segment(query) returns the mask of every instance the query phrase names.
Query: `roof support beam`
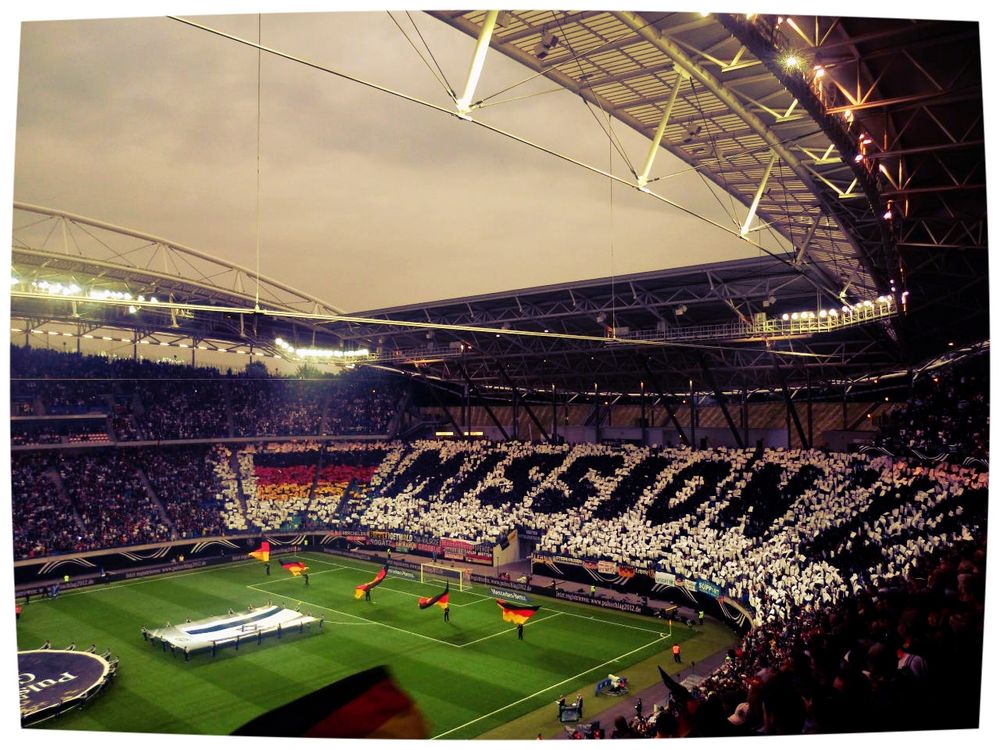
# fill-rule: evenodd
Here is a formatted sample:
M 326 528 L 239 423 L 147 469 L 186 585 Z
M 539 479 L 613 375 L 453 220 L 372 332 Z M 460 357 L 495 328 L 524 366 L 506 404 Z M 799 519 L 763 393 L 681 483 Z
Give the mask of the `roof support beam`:
M 707 364 L 704 355 L 699 355 L 699 362 L 709 386 L 713 392 L 717 403 L 721 409 L 728 426 L 739 448 L 745 448 L 744 440 L 736 426 L 727 406 L 725 397 L 718 387 L 710 369 Z
M 649 366 L 647 360 L 641 359 L 642 366 L 648 377 L 660 401 L 667 413 L 669 421 L 671 421 L 678 433 L 684 445 L 690 447 L 692 442 L 685 433 L 676 416 L 676 412 L 663 393 L 658 379 Z
M 641 187 L 646 185 L 657 153 L 670 118 L 681 87 L 686 79 L 690 78 L 689 74 L 683 72 L 681 68 L 675 64 L 676 78 L 669 100 L 656 130 L 651 141 L 645 162 L 641 171 L 637 178 L 638 183 Z
M 546 442 L 551 442 L 551 438 L 534 412 L 526 401 L 520 399 L 520 395 L 516 385 L 512 381 L 503 365 L 499 363 L 499 371 L 503 379 L 515 394 L 518 399 L 518 403 L 525 409 L 532 421 L 539 430 Z
M 460 372 L 469 388 L 475 395 L 483 407 L 494 424 L 500 431 L 505 441 L 510 439 L 506 430 L 490 407 L 485 398 L 476 385 L 469 376 L 464 364 L 459 363 Z
M 613 15 L 687 71 L 693 78 L 721 101 L 761 138 L 781 161 L 791 169 L 795 176 L 811 189 L 816 195 L 824 209 L 837 225 L 838 229 L 848 240 L 857 257 L 866 262 L 870 260 L 857 244 L 839 216 L 829 204 L 828 199 L 818 187 L 812 174 L 781 138 L 755 114 L 749 110 L 731 90 L 688 56 L 681 48 L 637 13 L 629 11 L 615 11 Z
M 772 151 L 770 159 L 765 169 L 760 183 L 756 191 L 746 218 L 740 230 L 741 236 L 745 236 L 749 232 L 751 223 L 756 215 L 756 212 L 765 189 L 769 180 L 770 175 L 777 158 L 777 154 Z
M 803 448 L 807 449 L 812 447 L 805 432 L 788 389 L 784 371 L 776 359 L 773 365 L 779 379 L 783 398 L 785 403 L 787 412 L 791 417 L 797 433 L 800 439 L 800 443 Z
M 492 10 L 487 12 L 479 35 L 470 67 L 464 92 L 456 101 L 456 107 L 459 113 L 464 115 L 471 111 L 471 104 L 483 67 L 499 12 L 498 10 Z
M 414 371 L 417 376 L 425 385 L 432 395 L 437 405 L 443 412 L 456 431 L 456 435 L 463 436 L 464 432 L 461 426 L 459 426 L 449 410 L 442 401 L 437 392 L 438 386 L 434 384 L 420 371 L 419 367 L 415 367 Z

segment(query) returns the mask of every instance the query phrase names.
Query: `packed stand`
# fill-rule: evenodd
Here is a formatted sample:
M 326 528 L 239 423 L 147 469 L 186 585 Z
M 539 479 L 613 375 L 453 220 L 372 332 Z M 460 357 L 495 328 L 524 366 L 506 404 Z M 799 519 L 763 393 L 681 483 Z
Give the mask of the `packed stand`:
M 952 460 L 968 458 L 988 459 L 989 429 L 989 355 L 980 353 L 948 365 L 920 373 L 913 381 L 910 395 L 905 405 L 890 412 L 880 426 L 877 444 L 896 455 L 911 456 L 916 454 L 935 459 L 942 454 L 948 454 Z
M 235 454 L 240 473 L 231 473 L 231 459 L 228 450 L 223 460 L 226 466 L 215 468 L 225 486 L 224 522 L 227 527 L 236 530 L 277 530 L 283 528 L 322 528 L 340 524 L 342 520 L 337 511 L 346 499 L 357 501 L 367 497 L 368 487 L 388 451 L 387 443 L 331 443 L 325 445 L 312 440 L 244 446 Z M 242 489 L 242 503 L 238 496 Z
M 983 637 L 986 549 L 979 538 L 919 558 L 902 573 L 865 587 L 833 605 L 812 604 L 798 609 L 786 618 L 765 623 L 749 632 L 716 672 L 691 691 L 671 681 L 666 701 L 651 713 L 640 712 L 632 721 L 623 719 L 622 737 L 741 737 L 771 735 L 973 728 L 979 725 Z
M 900 572 L 914 556 L 946 548 L 985 527 L 988 475 L 974 468 L 945 465 L 929 468 L 918 462 L 800 450 L 689 450 L 586 444 L 571 446 L 418 441 L 401 452 L 390 477 L 376 485 L 368 503 L 346 503 L 341 518 L 350 525 L 460 538 L 475 544 L 495 542 L 518 526 L 542 531 L 538 552 L 662 569 L 686 578 L 710 580 L 747 605 L 763 620 L 780 619 L 795 608 L 812 603 L 830 604 Z M 623 483 L 632 500 L 617 491 Z M 489 472 L 476 469 L 488 461 Z
M 335 377 L 298 380 L 270 376 L 262 366 L 248 367 L 245 372 L 224 374 L 215 369 L 124 358 L 110 358 L 11 346 L 12 416 L 20 418 L 88 414 L 110 417 L 110 422 L 87 432 L 110 432 L 118 442 L 141 440 L 180 440 L 227 437 L 337 435 L 385 435 L 390 428 L 404 391 L 390 379 L 357 373 L 343 373 Z M 36 419 L 19 422 L 15 430 L 19 445 L 33 442 L 68 442 L 64 436 L 75 432 L 59 421 L 59 428 L 38 429 Z
M 141 468 L 173 524 L 176 537 L 181 538 L 193 538 L 223 534 L 225 530 L 222 523 L 221 483 L 217 477 L 210 447 L 201 445 L 197 446 L 176 446 L 160 449 L 143 448 L 138 450 L 136 463 Z
M 107 431 L 107 417 L 92 419 L 74 419 L 47 417 L 26 420 L 12 419 L 10 432 L 11 444 L 16 445 L 66 444 L 108 442 L 110 437 Z
M 35 454 L 13 453 L 12 457 L 11 476 L 14 549 L 14 559 L 33 558 L 87 549 L 88 545 L 72 509 L 61 495 L 50 474 L 56 457 L 49 453 Z
M 130 457 L 114 452 L 103 451 L 95 453 L 61 457 L 59 472 L 64 488 L 85 527 L 89 549 L 98 549 L 164 541 L 170 539 L 170 529 L 161 517 L 159 510 L 150 499 L 137 473 Z
M 136 382 L 137 403 L 133 406 L 133 414 L 141 438 L 145 440 L 179 440 L 197 438 L 208 438 L 228 435 L 227 392 L 223 382 L 215 378 L 181 380 L 155 380 Z

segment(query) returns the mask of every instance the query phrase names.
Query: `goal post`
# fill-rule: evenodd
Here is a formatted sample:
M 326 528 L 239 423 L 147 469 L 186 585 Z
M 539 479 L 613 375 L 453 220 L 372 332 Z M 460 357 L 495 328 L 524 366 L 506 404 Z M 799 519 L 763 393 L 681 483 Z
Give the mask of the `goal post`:
M 464 570 L 434 563 L 420 563 L 420 579 L 421 583 L 443 583 L 448 582 L 454 589 L 457 585 L 457 590 L 462 591 L 468 589 L 468 581 Z

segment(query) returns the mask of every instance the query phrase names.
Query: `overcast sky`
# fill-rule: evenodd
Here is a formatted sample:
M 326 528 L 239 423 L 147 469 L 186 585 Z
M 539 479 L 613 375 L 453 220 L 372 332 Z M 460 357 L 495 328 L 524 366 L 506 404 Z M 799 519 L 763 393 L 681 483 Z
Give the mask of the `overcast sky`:
M 352 311 L 754 255 L 756 249 L 627 187 L 610 188 L 608 180 L 473 125 L 308 67 L 263 54 L 260 78 L 260 272 Z M 17 102 L 14 199 L 79 214 L 162 237 L 253 268 L 257 243 L 257 51 L 164 17 L 136 19 L 25 22 L 22 27 Z M 385 11 L 262 15 L 261 42 L 270 48 L 446 106 L 449 97 Z M 593 165 L 624 174 L 626 169 L 581 98 L 561 90 L 486 109 L 475 116 Z M 475 40 L 423 13 L 411 15 L 453 88 L 463 87 Z M 702 179 L 688 173 L 656 183 L 656 191 L 727 222 Z M 528 70 L 491 50 L 476 96 L 492 94 L 528 76 Z M 248 39 L 257 37 L 257 15 L 198 17 L 199 22 Z M 615 129 L 633 163 L 643 160 L 648 141 L 616 122 Z M 540 78 L 497 99 L 553 90 L 554 85 Z M 652 173 L 659 177 L 685 168 L 663 151 Z M 397 11 L 393 16 L 417 40 L 409 17 Z
M 263 54 L 260 75 L 260 138 L 257 130 L 258 51 L 165 17 L 115 18 L 122 4 L 63 5 L 64 16 L 113 16 L 106 20 L 26 21 L 20 26 L 16 108 L 13 199 L 78 214 L 162 237 L 253 268 L 258 240 L 257 155 L 260 151 L 260 272 L 349 311 L 353 311 L 755 255 L 755 248 L 632 189 L 610 186 L 608 180 L 473 125 L 306 66 Z M 452 103 L 385 10 L 261 16 L 261 42 L 270 48 L 446 106 Z M 624 175 L 627 171 L 581 98 L 560 90 L 480 110 L 475 116 L 585 162 Z M 454 89 L 462 89 L 475 40 L 422 13 L 411 16 Z M 725 223 L 731 221 L 703 181 L 662 150 L 652 175 L 682 174 L 656 182 L 657 192 Z M 199 16 L 221 4 L 179 2 L 165 9 L 150 1 L 149 11 L 175 12 L 229 33 L 256 39 L 257 15 Z M 530 71 L 491 50 L 476 97 L 488 96 L 526 78 Z M 641 163 L 649 141 L 618 123 L 613 126 L 632 163 Z M 541 78 L 495 98 L 502 99 L 552 91 L 554 85 Z M 56 3 L 36 2 L 29 8 L 33 18 L 60 18 Z M 879 7 L 884 15 L 904 15 L 915 6 L 890 2 Z M 392 14 L 419 44 L 406 13 Z

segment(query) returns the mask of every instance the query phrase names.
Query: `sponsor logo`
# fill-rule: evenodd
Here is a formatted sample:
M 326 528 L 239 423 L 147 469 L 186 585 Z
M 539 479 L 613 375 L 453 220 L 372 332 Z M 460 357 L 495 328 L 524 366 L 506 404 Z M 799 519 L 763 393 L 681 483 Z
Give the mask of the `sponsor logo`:
M 609 561 L 601 560 L 597 562 L 596 568 L 599 573 L 607 575 L 616 573 L 619 567 L 614 563 Z
M 473 551 L 476 546 L 469 542 L 464 540 L 442 537 L 440 539 L 440 546 L 445 549 L 447 555 L 449 549 L 468 551 Z
M 123 578 L 128 579 L 140 578 L 150 575 L 166 572 L 172 572 L 194 568 L 205 567 L 209 562 L 202 560 L 198 560 L 181 563 L 160 565 L 160 566 L 147 567 L 137 570 L 124 572 Z M 245 559 L 249 555 L 240 555 Z
M 474 573 L 469 577 L 473 583 L 483 583 L 495 587 L 499 587 L 508 591 L 513 590 L 531 592 L 534 588 L 528 584 L 515 581 L 508 581 Z
M 55 678 L 37 679 L 35 674 L 25 672 L 19 675 L 19 689 L 21 702 L 24 703 L 30 699 L 32 693 L 39 693 L 48 688 L 64 683 L 76 680 L 77 676 L 65 671 Z
M 676 585 L 676 577 L 673 573 L 661 571 L 655 571 L 654 575 L 654 579 L 657 584 L 668 586 L 672 586 Z
M 45 649 L 18 652 L 20 713 L 25 720 L 37 721 L 56 708 L 68 708 L 76 701 L 83 699 L 105 684 L 111 671 L 109 662 L 100 656 L 87 652 Z
M 523 594 L 501 588 L 491 586 L 489 590 L 492 597 L 523 603 L 529 603 L 529 598 Z
M 580 565 L 583 563 L 578 559 L 556 555 L 551 558 L 554 562 L 563 564 Z
M 371 561 L 373 559 L 374 555 L 370 553 L 358 552 L 350 550 L 343 550 L 332 548 L 323 550 L 338 556 L 367 561 Z
M 696 590 L 700 592 L 705 593 L 717 599 L 721 594 L 721 587 L 711 582 L 700 579 L 696 581 Z
M 639 614 L 646 614 L 648 610 L 640 604 L 630 602 L 618 601 L 595 598 L 583 594 L 579 594 L 558 590 L 555 592 L 556 598 L 598 606 L 604 608 L 612 609 Z

